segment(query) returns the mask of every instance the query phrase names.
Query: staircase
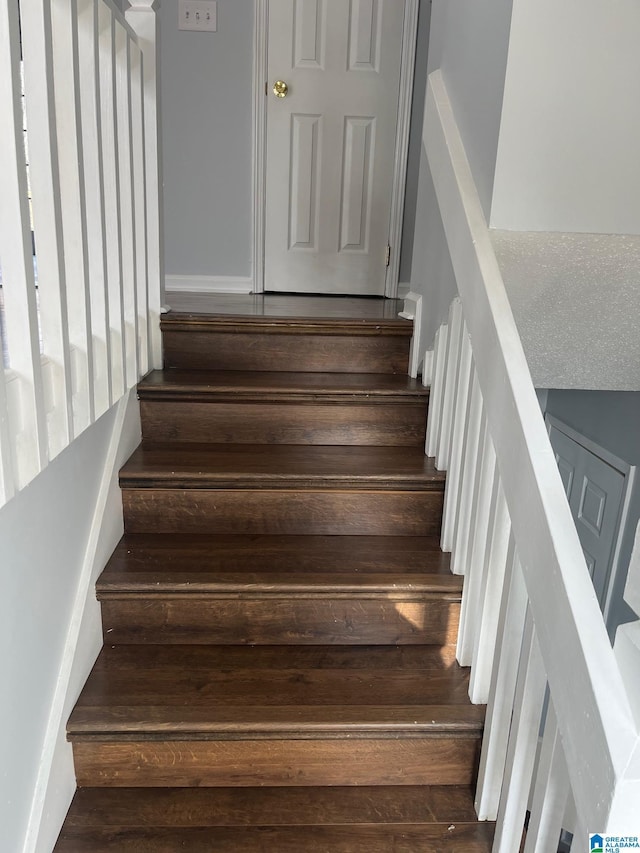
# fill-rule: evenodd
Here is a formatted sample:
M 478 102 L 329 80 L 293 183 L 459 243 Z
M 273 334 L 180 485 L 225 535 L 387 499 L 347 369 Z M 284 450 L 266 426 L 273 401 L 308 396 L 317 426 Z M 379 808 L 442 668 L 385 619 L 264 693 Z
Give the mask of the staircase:
M 494 826 L 476 822 L 472 793 L 485 710 L 467 701 L 468 675 L 454 660 L 462 579 L 451 575 L 439 542 L 444 480 L 423 452 L 428 391 L 406 376 L 412 324 L 389 315 L 389 303 L 308 299 L 294 316 L 241 313 L 173 311 L 162 322 L 166 369 L 149 374 L 139 385 L 144 441 L 121 471 L 126 533 L 98 582 L 106 642 L 68 723 L 79 787 L 55 849 L 56 853 L 161 853 L 219 851 L 231 853 L 431 853 L 488 853 Z M 273 304 L 287 308 L 286 297 L 273 297 Z M 350 316 L 330 317 L 336 305 Z

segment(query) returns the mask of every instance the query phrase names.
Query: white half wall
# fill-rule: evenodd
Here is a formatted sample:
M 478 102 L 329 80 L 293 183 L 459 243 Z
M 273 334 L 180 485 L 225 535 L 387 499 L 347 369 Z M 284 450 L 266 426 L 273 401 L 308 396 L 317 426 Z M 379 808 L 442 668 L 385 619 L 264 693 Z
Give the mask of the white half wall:
M 637 89 L 640 78 L 640 4 L 635 0 L 513 0 L 511 33 L 490 225 L 494 228 L 516 231 L 544 231 L 640 234 L 640 170 L 637 157 L 640 150 L 640 100 Z M 454 90 L 446 79 L 453 99 Z
M 2 829 L 2 849 L 12 853 L 50 853 L 75 787 L 71 749 L 63 737 L 66 718 L 94 661 L 101 644 L 100 614 L 92 586 L 123 531 L 122 506 L 116 471 L 140 440 L 139 410 L 134 390 L 78 437 L 37 478 L 0 510 L 0 585 L 0 640 L 3 651 L 0 668 L 4 699 L 0 705 L 0 825 Z

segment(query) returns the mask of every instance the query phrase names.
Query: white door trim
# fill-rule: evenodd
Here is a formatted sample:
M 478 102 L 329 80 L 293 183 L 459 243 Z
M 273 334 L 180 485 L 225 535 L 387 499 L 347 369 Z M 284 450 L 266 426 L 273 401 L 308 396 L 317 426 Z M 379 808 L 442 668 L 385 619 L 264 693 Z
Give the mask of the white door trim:
M 391 249 L 390 263 L 386 274 L 385 295 L 393 299 L 397 296 L 400 262 L 400 248 L 402 232 L 414 69 L 416 46 L 419 0 L 404 0 L 404 19 L 398 109 L 390 219 L 389 242 Z M 264 289 L 265 223 L 266 103 L 265 84 L 267 80 L 268 8 L 269 0 L 255 0 L 254 29 L 252 152 L 253 226 L 252 288 L 254 293 L 262 293 Z
M 637 468 L 582 434 L 561 420 L 547 412 L 544 416 L 548 432 L 553 427 L 622 474 L 625 480 L 617 524 L 617 528 L 607 583 L 607 587 L 603 609 L 604 622 L 608 626 L 613 594 L 620 565 L 620 554 L 624 535 L 629 513 L 629 507 Z

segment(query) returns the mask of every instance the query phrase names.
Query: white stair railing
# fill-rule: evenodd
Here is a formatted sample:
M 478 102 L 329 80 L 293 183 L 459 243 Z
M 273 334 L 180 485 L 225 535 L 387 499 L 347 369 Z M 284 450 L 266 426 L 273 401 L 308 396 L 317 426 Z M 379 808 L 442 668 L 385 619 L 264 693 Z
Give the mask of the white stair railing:
M 452 551 L 452 571 L 465 575 L 458 652 L 459 663 L 471 666 L 470 693 L 471 701 L 488 705 L 476 800 L 480 819 L 497 819 L 494 852 L 515 853 L 520 849 L 526 814 L 530 812 L 525 853 L 555 853 L 562 829 L 575 833 L 574 851 L 588 850 L 586 832 L 640 833 L 640 739 L 624 680 L 609 641 L 558 472 L 466 156 L 441 74 L 430 74 L 425 114 L 424 139 L 460 295 L 452 302 L 448 322 L 438 330 L 434 348 L 427 451 L 447 471 L 442 547 Z
M 155 16 L 151 0 L 135 0 L 128 14 L 140 37 L 110 0 L 1 0 L 0 5 L 0 251 L 3 366 L 0 370 L 0 506 L 22 487 L 161 360 L 159 328 L 161 297 L 160 227 L 155 65 Z

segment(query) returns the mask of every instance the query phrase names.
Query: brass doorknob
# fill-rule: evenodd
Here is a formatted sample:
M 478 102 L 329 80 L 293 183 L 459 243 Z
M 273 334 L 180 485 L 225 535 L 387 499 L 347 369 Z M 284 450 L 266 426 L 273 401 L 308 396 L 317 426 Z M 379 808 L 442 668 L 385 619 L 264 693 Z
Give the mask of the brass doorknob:
M 273 92 L 275 96 L 279 98 L 283 98 L 287 96 L 288 92 L 288 87 L 287 83 L 281 80 L 277 80 L 273 87 Z

